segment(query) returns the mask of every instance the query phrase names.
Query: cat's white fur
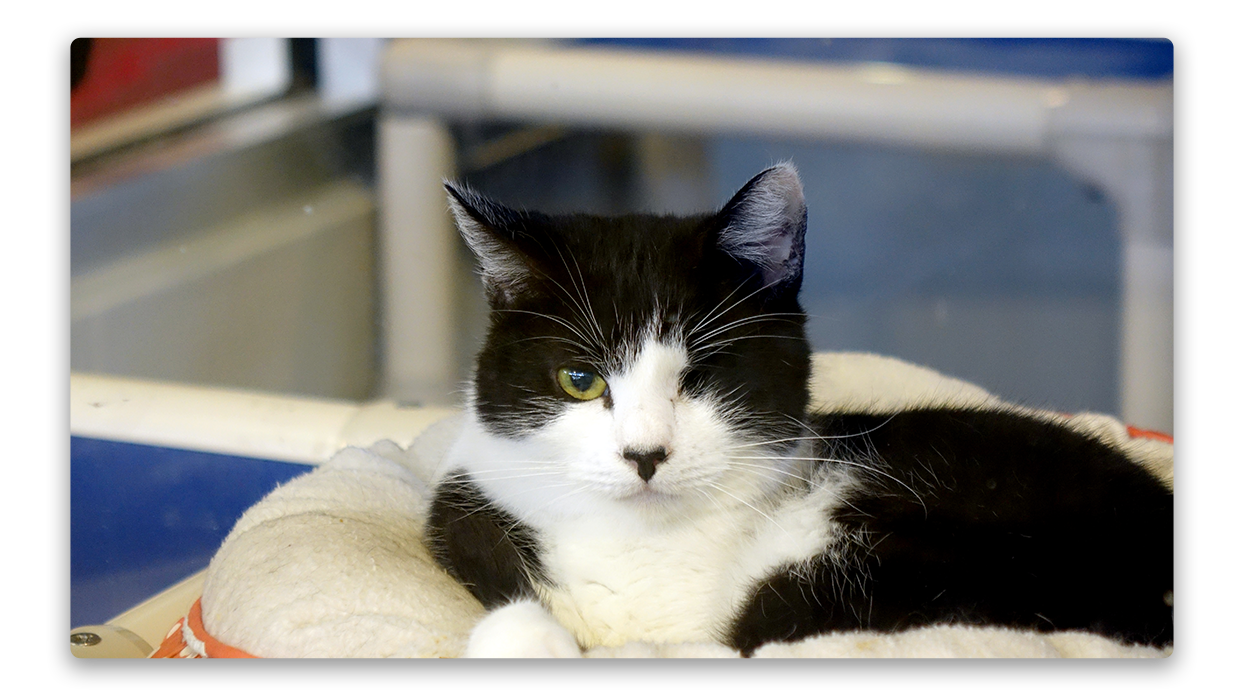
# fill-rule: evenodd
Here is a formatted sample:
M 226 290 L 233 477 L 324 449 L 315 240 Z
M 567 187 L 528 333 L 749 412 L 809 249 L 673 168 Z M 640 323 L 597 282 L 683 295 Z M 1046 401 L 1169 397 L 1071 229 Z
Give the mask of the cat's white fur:
M 542 564 L 556 584 L 537 586 L 547 611 L 527 601 L 495 610 L 474 632 L 468 653 L 477 656 L 555 655 L 567 647 L 555 630 L 566 627 L 583 646 L 618 645 L 635 640 L 658 642 L 704 642 L 716 640 L 757 581 L 783 565 L 801 561 L 830 548 L 835 535 L 824 512 L 846 485 L 830 481 L 817 482 L 812 497 L 783 496 L 806 475 L 800 442 L 751 444 L 741 442 L 722 416 L 730 408 L 727 396 L 689 397 L 679 392 L 679 377 L 686 368 L 687 352 L 679 343 L 647 337 L 621 372 L 604 376 L 611 392 L 612 410 L 600 399 L 570 405 L 557 419 L 519 439 L 490 434 L 469 407 L 463 433 L 447 456 L 446 470 L 466 469 L 489 498 L 537 530 L 544 549 Z M 659 448 L 670 454 L 646 484 L 622 452 Z
M 571 633 L 554 618 L 537 601 L 529 600 L 512 603 L 491 613 L 479 622 L 472 631 L 463 656 L 469 658 L 571 658 L 583 656 L 578 643 Z

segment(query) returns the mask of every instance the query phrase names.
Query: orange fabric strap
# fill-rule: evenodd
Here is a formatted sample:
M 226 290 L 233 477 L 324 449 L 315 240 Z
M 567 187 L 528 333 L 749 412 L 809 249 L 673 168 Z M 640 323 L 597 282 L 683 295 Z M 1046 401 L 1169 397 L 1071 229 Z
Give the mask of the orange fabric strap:
M 151 658 L 258 658 L 253 655 L 219 641 L 206 632 L 203 626 L 201 606 L 201 599 L 197 599 L 187 614 L 175 624 L 157 650 L 150 655 Z M 202 652 L 197 647 L 202 646 Z

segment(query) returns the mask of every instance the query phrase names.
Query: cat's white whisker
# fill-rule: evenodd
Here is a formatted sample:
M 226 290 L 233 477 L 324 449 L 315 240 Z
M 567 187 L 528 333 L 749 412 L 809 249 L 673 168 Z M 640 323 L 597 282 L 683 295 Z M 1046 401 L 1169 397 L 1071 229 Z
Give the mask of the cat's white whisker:
M 802 317 L 797 313 L 765 313 L 739 319 L 713 329 L 698 337 L 693 345 L 698 347 L 703 343 L 723 333 L 753 324 L 764 322 L 777 321 L 793 317 Z M 781 336 L 780 338 L 789 339 L 802 338 L 790 336 Z M 794 320 L 785 320 L 797 324 L 802 324 Z
M 580 329 L 573 324 L 563 319 L 550 314 L 522 309 L 510 308 L 504 308 L 502 309 L 496 309 L 495 312 L 525 314 L 546 319 L 559 325 L 565 328 L 571 332 L 583 342 L 585 347 L 590 347 L 594 341 Z
M 769 480 L 780 483 L 785 483 L 792 480 L 814 486 L 818 481 L 799 474 L 792 469 L 763 464 L 763 462 L 772 462 L 774 458 L 756 457 L 761 463 L 738 462 L 751 459 L 736 457 L 731 458 L 729 462 L 733 466 L 742 468 L 757 472 L 768 477 L 770 473 L 774 475 Z M 782 459 L 786 460 L 796 460 L 794 459 Z
M 730 299 L 734 294 L 740 290 L 746 285 L 746 280 L 737 285 L 727 294 L 709 311 L 704 316 L 698 323 L 687 332 L 688 335 L 693 335 L 706 325 L 716 320 L 716 311 Z
M 729 338 L 704 345 L 699 345 L 695 347 L 696 355 L 698 359 L 703 360 L 710 356 L 721 353 L 720 349 L 731 346 L 737 342 L 746 339 L 776 339 L 786 341 L 805 341 L 803 337 L 799 336 L 775 335 L 758 335 L 748 334 Z
M 561 290 L 566 300 L 575 306 L 582 322 L 586 323 L 586 328 L 589 334 L 595 334 L 595 339 L 599 346 L 603 347 L 607 346 L 603 332 L 597 321 L 582 279 L 581 269 L 577 282 L 572 276 L 571 283 L 575 290 L 575 295 L 567 290 L 562 284 L 552 277 L 546 277 Z M 570 268 L 559 246 L 557 252 L 568 274 L 570 274 Z M 575 259 L 576 268 L 578 271 L 578 263 Z
M 572 256 L 571 259 L 574 263 L 578 281 L 577 288 L 578 288 L 586 311 L 587 319 L 594 328 L 598 339 L 602 346 L 607 346 L 605 334 L 601 327 L 593 309 L 587 289 L 587 285 L 582 273 L 582 270 L 576 257 Z M 559 256 L 562 254 L 559 248 Z
M 710 482 L 705 485 L 737 501 L 761 516 L 784 533 L 789 534 L 789 532 L 767 513 L 754 505 L 743 498 L 738 496 L 720 484 Z

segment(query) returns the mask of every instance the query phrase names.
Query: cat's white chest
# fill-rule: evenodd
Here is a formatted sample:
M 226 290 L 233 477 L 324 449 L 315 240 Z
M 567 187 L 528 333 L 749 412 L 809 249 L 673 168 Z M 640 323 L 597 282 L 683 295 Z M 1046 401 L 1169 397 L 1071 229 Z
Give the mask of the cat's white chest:
M 586 645 L 618 645 L 633 640 L 661 642 L 713 641 L 731 615 L 734 606 L 751 580 L 735 566 L 742 540 L 721 530 L 725 522 L 713 520 L 663 531 L 625 531 L 614 533 L 588 529 L 559 531 L 548 539 L 544 562 L 555 585 L 541 588 L 542 597 L 552 613 Z
M 586 646 L 623 644 L 635 640 L 672 643 L 720 641 L 730 622 L 754 590 L 755 585 L 782 566 L 805 560 L 826 549 L 835 533 L 824 513 L 827 499 L 835 496 L 834 488 L 825 488 L 813 496 L 792 498 L 762 514 L 746 508 L 693 516 L 672 527 L 629 526 L 612 516 L 555 527 L 542 531 L 542 562 L 552 584 L 539 586 L 541 597 L 553 615 Z

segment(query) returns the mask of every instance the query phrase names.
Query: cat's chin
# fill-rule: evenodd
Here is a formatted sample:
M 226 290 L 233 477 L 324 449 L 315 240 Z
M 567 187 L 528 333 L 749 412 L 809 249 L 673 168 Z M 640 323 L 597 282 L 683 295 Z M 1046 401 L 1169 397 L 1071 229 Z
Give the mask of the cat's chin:
M 660 491 L 648 486 L 644 486 L 620 497 L 620 501 L 639 507 L 666 507 L 681 501 L 682 497 L 679 495 Z

